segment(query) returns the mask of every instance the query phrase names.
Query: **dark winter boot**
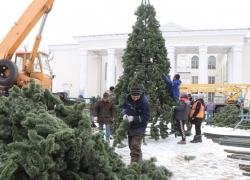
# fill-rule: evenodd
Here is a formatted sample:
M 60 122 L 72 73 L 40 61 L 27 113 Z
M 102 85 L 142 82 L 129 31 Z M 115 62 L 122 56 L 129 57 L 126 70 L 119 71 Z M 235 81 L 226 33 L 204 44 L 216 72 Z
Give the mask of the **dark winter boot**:
M 198 143 L 198 137 L 199 136 L 195 135 L 193 140 L 189 142 L 194 143 Z
M 198 142 L 202 142 L 202 136 L 200 135 L 198 135 Z

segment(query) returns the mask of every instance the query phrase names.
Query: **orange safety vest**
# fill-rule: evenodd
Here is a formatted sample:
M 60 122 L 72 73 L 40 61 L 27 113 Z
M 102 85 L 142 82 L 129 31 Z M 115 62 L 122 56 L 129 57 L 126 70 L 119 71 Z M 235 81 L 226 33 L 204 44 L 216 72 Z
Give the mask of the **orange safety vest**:
M 197 113 L 196 118 L 203 118 L 204 116 L 204 106 L 201 104 L 201 107 L 198 114 Z M 201 102 L 198 101 L 194 103 L 191 110 L 190 115 L 191 119 L 194 113 L 198 102 L 201 103 Z

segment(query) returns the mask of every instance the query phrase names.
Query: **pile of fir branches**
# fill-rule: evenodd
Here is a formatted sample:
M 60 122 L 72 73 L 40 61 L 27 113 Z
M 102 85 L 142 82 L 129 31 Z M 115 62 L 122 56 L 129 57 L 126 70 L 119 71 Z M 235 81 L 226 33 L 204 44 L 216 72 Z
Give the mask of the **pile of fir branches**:
M 239 123 L 240 119 L 240 113 L 241 115 L 240 109 L 239 109 L 234 105 L 227 105 L 221 109 L 220 113 L 215 113 L 215 115 L 213 119 L 213 125 L 220 127 L 229 127 L 233 128 Z M 247 129 L 250 128 L 246 126 L 250 126 L 250 122 L 244 121 L 243 121 L 239 127 L 240 128 L 245 129 Z M 247 113 L 248 111 L 245 107 L 243 110 L 243 114 Z
M 63 102 L 57 97 L 52 95 L 47 88 L 44 92 L 39 85 L 35 84 L 34 80 L 30 80 L 29 85 L 20 89 L 15 86 L 11 89 L 9 97 L 0 97 L 0 104 L 0 179 L 3 180 L 130 180 L 149 179 L 166 180 L 172 175 L 165 167 L 156 167 L 155 163 L 155 159 L 135 163 L 126 167 L 119 156 L 109 144 L 102 138 L 102 133 L 92 134 L 89 118 L 82 113 L 85 107 L 84 103 L 68 107 L 64 106 Z

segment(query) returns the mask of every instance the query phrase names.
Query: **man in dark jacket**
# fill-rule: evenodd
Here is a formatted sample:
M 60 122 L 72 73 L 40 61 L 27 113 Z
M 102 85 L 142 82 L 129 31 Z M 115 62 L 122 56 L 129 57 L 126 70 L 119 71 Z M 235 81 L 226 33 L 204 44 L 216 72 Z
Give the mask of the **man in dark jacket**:
M 140 88 L 138 87 L 135 87 L 131 88 L 130 93 L 126 95 L 124 100 L 123 107 L 122 116 L 123 114 L 123 119 L 127 119 L 130 123 L 130 128 L 128 132 L 128 144 L 130 149 L 131 163 L 135 162 L 139 162 L 142 158 L 141 143 L 145 133 L 148 122 L 150 118 L 150 108 L 148 100 L 145 94 L 141 92 Z
M 169 90 L 171 97 L 178 100 L 180 96 L 180 86 L 182 82 L 179 80 L 180 76 L 179 74 L 174 75 L 173 80 L 172 82 L 168 77 L 168 76 L 165 75 L 165 73 L 163 73 L 164 78 L 166 82 L 170 85 Z
M 193 99 L 191 94 L 188 94 L 188 98 L 190 102 L 190 108 L 191 108 L 195 101 Z
M 110 135 L 110 124 L 114 119 L 114 114 L 115 111 L 113 102 L 109 102 L 108 97 L 108 93 L 104 93 L 103 95 L 103 99 L 101 101 L 97 101 L 94 106 L 93 111 L 94 121 L 97 121 L 99 124 L 99 130 L 102 131 L 103 131 L 103 127 L 104 123 L 106 127 L 106 134 L 105 132 L 106 137 L 106 141 L 110 142 L 109 141 Z
M 177 126 L 180 133 L 182 137 L 182 140 L 177 144 L 186 144 L 186 140 L 184 128 L 185 121 L 188 119 L 190 108 L 190 102 L 189 100 L 186 92 L 181 92 L 180 94 L 180 98 L 176 105 L 174 107 L 173 105 L 174 111 L 174 115 L 175 119 L 177 122 Z

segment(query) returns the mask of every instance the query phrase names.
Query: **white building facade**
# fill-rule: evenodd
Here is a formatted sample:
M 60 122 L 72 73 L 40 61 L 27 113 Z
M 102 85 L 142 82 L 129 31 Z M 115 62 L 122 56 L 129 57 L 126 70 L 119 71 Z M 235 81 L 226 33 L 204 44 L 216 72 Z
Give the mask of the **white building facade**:
M 248 69 L 250 66 L 250 39 L 246 37 L 250 29 L 233 29 L 211 30 L 191 30 L 173 23 L 169 23 L 161 27 L 171 65 L 170 75 L 172 78 L 175 73 L 180 74 L 183 84 L 196 83 L 204 84 L 211 83 L 222 84 L 232 83 L 243 84 L 250 84 L 250 79 Z M 50 48 L 54 54 L 53 65 L 53 73 L 55 77 L 53 81 L 52 92 L 67 91 L 70 97 L 77 97 L 80 93 L 87 97 L 101 95 L 111 86 L 115 86 L 123 72 L 122 62 L 122 58 L 128 37 L 128 34 L 111 34 L 109 35 L 85 36 L 80 36 L 74 37 L 77 43 L 72 45 L 51 45 Z M 211 92 L 208 96 L 215 96 Z M 250 99 L 250 92 L 246 98 Z

